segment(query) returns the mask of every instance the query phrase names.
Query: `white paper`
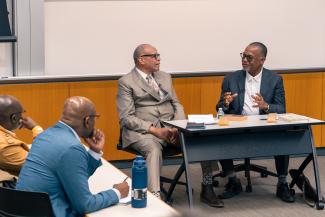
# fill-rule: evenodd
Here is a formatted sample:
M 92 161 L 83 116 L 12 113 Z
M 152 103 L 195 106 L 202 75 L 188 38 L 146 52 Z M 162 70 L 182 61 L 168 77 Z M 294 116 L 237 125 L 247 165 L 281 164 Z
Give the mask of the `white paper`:
M 282 114 L 278 115 L 278 118 L 281 120 L 289 122 L 304 121 L 309 120 L 309 118 L 305 116 L 301 115 L 299 115 L 291 113 L 285 113 L 287 114 Z
M 211 124 L 215 124 L 218 122 L 213 118 L 213 114 L 208 114 L 206 115 L 188 115 L 188 122 L 195 123 L 204 123 L 206 125 Z

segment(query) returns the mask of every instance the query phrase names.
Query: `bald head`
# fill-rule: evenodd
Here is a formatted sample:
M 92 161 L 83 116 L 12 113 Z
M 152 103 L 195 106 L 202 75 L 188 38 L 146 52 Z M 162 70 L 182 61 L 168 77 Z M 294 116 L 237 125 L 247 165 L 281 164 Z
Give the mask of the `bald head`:
M 13 130 L 17 128 L 19 125 L 19 119 L 21 118 L 21 114 L 24 110 L 19 100 L 14 97 L 10 95 L 0 95 L 0 125 L 5 128 L 9 130 Z
M 138 45 L 134 51 L 133 56 L 133 58 L 136 65 L 138 62 L 138 60 L 141 56 L 142 55 L 146 52 L 146 50 L 150 48 L 155 48 L 152 45 L 148 44 L 140 44 L 142 45 Z
M 78 135 L 83 137 L 87 137 L 90 132 L 92 132 L 94 125 L 93 123 L 88 123 L 89 122 L 89 118 L 95 115 L 96 115 L 96 110 L 94 105 L 88 98 L 80 96 L 74 96 L 69 98 L 65 101 L 64 106 L 63 112 L 61 117 L 61 121 L 62 121 L 70 126 L 76 131 Z M 85 122 L 86 120 L 87 122 L 86 124 Z M 89 126 L 86 125 L 89 124 Z
M 160 70 L 160 55 L 155 47 L 149 44 L 141 44 L 135 49 L 133 57 L 134 57 L 135 65 L 138 69 L 147 74 L 151 74 Z

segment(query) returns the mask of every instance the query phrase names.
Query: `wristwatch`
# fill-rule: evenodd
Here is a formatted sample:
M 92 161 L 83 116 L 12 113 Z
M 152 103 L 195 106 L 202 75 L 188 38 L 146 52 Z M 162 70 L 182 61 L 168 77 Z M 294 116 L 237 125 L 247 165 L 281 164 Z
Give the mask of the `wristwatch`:
M 270 105 L 268 103 L 267 107 L 268 108 L 263 110 L 267 113 L 269 113 L 269 111 Z

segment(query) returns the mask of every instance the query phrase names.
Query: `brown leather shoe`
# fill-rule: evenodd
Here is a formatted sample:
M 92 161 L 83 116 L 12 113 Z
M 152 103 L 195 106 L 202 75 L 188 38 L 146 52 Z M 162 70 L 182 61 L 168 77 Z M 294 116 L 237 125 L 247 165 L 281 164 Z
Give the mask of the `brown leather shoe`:
M 205 203 L 210 206 L 213 207 L 222 208 L 224 207 L 224 203 L 217 197 L 213 189 L 213 185 L 212 184 L 208 185 L 203 185 L 202 183 L 200 198 L 201 202 Z

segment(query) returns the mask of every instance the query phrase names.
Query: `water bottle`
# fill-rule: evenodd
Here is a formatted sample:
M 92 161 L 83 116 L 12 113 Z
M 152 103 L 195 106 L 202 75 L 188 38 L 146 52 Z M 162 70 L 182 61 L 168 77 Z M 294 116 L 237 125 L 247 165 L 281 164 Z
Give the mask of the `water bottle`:
M 136 156 L 135 160 L 133 161 L 132 172 L 132 189 L 131 200 L 131 204 L 133 208 L 145 208 L 147 204 L 147 169 L 146 162 L 142 156 Z
M 222 108 L 219 108 L 217 114 L 217 119 L 221 119 L 224 115 L 224 112 Z

